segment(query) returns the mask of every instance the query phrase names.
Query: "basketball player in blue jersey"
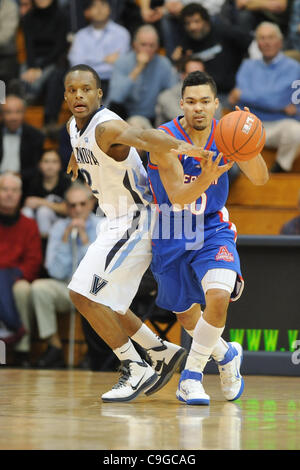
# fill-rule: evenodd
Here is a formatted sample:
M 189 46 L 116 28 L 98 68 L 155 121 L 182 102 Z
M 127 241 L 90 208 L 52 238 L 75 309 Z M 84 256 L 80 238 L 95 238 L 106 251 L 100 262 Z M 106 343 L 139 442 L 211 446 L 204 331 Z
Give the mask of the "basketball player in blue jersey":
M 150 153 L 148 168 L 148 177 L 158 211 L 158 217 L 153 235 L 152 250 L 153 255 L 151 268 L 158 284 L 157 304 L 161 307 L 173 311 L 181 324 L 193 339 L 185 367 L 181 375 L 176 395 L 179 400 L 189 405 L 209 405 L 210 397 L 206 394 L 202 383 L 203 371 L 211 354 L 217 363 L 220 374 L 222 391 L 227 400 L 236 400 L 243 392 L 244 383 L 240 373 L 240 366 L 242 359 L 242 347 L 237 343 L 227 343 L 221 337 L 225 324 L 229 301 L 238 299 L 242 292 L 243 284 L 238 253 L 236 249 L 236 228 L 229 220 L 225 205 L 228 194 L 228 172 L 234 162 L 225 162 L 214 141 L 214 131 L 217 123 L 214 116 L 218 103 L 215 81 L 204 72 L 193 72 L 186 77 L 183 83 L 181 105 L 183 115 L 159 127 L 169 135 L 214 152 L 210 158 L 199 160 L 180 154 L 176 160 L 170 154 Z M 265 184 L 269 178 L 267 168 L 261 154 L 249 161 L 238 163 L 240 168 L 253 183 L 259 185 Z M 201 305 L 205 305 L 204 313 L 201 312 Z
M 69 285 L 71 298 L 78 311 L 86 318 L 97 333 L 111 348 L 121 362 L 122 374 L 118 383 L 109 391 L 101 395 L 104 402 L 124 402 L 132 400 L 142 392 L 149 394 L 154 393 L 167 383 L 187 353 L 183 348 L 160 339 L 128 309 L 137 291 L 141 279 L 151 260 L 151 242 L 149 210 L 152 197 L 148 189 L 147 176 L 135 147 L 143 150 L 168 152 L 175 151 L 174 158 L 180 153 L 206 157 L 209 153 L 190 144 L 174 138 L 158 130 L 144 130 L 131 127 L 113 112 L 100 105 L 102 96 L 101 83 L 97 73 L 91 68 L 83 64 L 72 67 L 65 77 L 65 99 L 73 115 L 67 125 L 73 150 L 68 169 L 76 180 L 79 168 L 92 190 L 108 220 L 102 224 L 97 239 L 90 247 L 75 273 Z M 142 359 L 129 338 L 133 339 L 147 351 L 152 367 Z

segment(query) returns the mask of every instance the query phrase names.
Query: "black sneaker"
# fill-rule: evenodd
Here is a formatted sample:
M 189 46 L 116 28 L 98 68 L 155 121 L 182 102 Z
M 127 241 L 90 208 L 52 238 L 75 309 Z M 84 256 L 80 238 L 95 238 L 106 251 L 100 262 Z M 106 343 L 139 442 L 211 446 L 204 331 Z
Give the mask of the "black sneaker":
M 103 394 L 101 398 L 105 402 L 127 402 L 132 400 L 138 396 L 141 392 L 145 392 L 157 379 L 157 375 L 148 363 L 144 361 L 138 362 L 126 360 L 121 362 L 121 366 L 120 369 L 121 375 L 117 384 L 113 386 L 111 390 Z
M 39 359 L 36 364 L 37 369 L 38 368 L 58 368 L 65 367 L 63 352 L 62 348 L 58 348 L 51 345 L 49 345 L 46 351 Z
M 156 392 L 166 385 L 170 381 L 172 377 L 175 372 L 187 355 L 187 351 L 182 347 L 167 341 L 162 341 L 162 346 L 155 347 L 146 351 L 149 357 L 151 366 L 155 371 L 157 375 L 157 379 L 153 386 L 149 388 L 145 393 L 147 396 L 152 394 Z
M 278 162 L 275 162 L 271 169 L 270 168 L 270 173 L 286 173 L 286 170 L 283 169 Z
M 27 369 L 31 367 L 29 352 L 15 351 L 14 356 L 13 367 L 22 368 Z

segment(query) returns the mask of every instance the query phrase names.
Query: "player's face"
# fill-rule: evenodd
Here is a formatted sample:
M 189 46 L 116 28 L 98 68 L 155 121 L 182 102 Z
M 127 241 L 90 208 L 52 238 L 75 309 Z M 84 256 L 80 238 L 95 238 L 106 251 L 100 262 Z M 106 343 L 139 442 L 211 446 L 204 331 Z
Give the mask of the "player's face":
M 209 85 L 198 85 L 194 86 L 185 87 L 183 97 L 180 103 L 182 109 L 184 113 L 184 116 L 188 126 L 196 130 L 203 130 L 210 126 L 214 115 L 219 103 L 212 90 Z
M 65 81 L 65 99 L 70 110 L 76 119 L 82 120 L 86 119 L 99 108 L 102 96 L 102 89 L 97 88 L 96 81 L 92 73 L 88 71 L 80 71 L 78 70 L 67 74 Z

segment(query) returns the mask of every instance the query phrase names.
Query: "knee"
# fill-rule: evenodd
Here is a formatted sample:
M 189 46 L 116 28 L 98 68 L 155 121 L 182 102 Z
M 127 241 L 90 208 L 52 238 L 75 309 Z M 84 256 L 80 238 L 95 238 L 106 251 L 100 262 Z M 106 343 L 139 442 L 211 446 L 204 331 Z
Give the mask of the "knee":
M 230 298 L 230 292 L 220 289 L 209 289 L 206 294 L 206 312 L 213 314 L 215 318 L 220 320 L 226 317 L 228 307 Z
M 24 280 L 20 280 L 14 283 L 13 288 L 13 293 L 15 297 L 19 297 L 20 296 L 25 297 L 30 295 L 31 290 L 31 286 L 29 282 L 23 279 Z
M 49 287 L 47 281 L 47 279 L 38 279 L 34 281 L 33 280 L 31 287 L 31 288 L 33 295 L 37 295 L 37 294 L 45 292 L 49 292 Z
M 286 119 L 283 123 L 282 128 L 281 130 L 287 141 L 286 142 L 299 144 L 300 140 L 300 123 L 294 119 Z
M 69 294 L 71 301 L 75 307 L 81 314 L 87 318 L 89 309 L 88 307 L 89 299 L 74 291 L 70 290 L 69 293 Z

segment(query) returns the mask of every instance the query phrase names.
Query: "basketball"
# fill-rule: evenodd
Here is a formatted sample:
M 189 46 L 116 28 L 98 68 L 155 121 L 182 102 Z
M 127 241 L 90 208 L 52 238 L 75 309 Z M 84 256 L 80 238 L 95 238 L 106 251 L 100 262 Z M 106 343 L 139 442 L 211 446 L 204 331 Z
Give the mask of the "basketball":
M 223 153 L 224 156 L 232 160 L 239 161 L 246 161 L 251 159 L 260 153 L 264 146 L 265 142 L 265 130 L 261 121 L 253 114 L 249 112 L 239 110 L 241 111 L 234 111 L 221 118 L 216 127 L 214 139 L 218 150 Z

